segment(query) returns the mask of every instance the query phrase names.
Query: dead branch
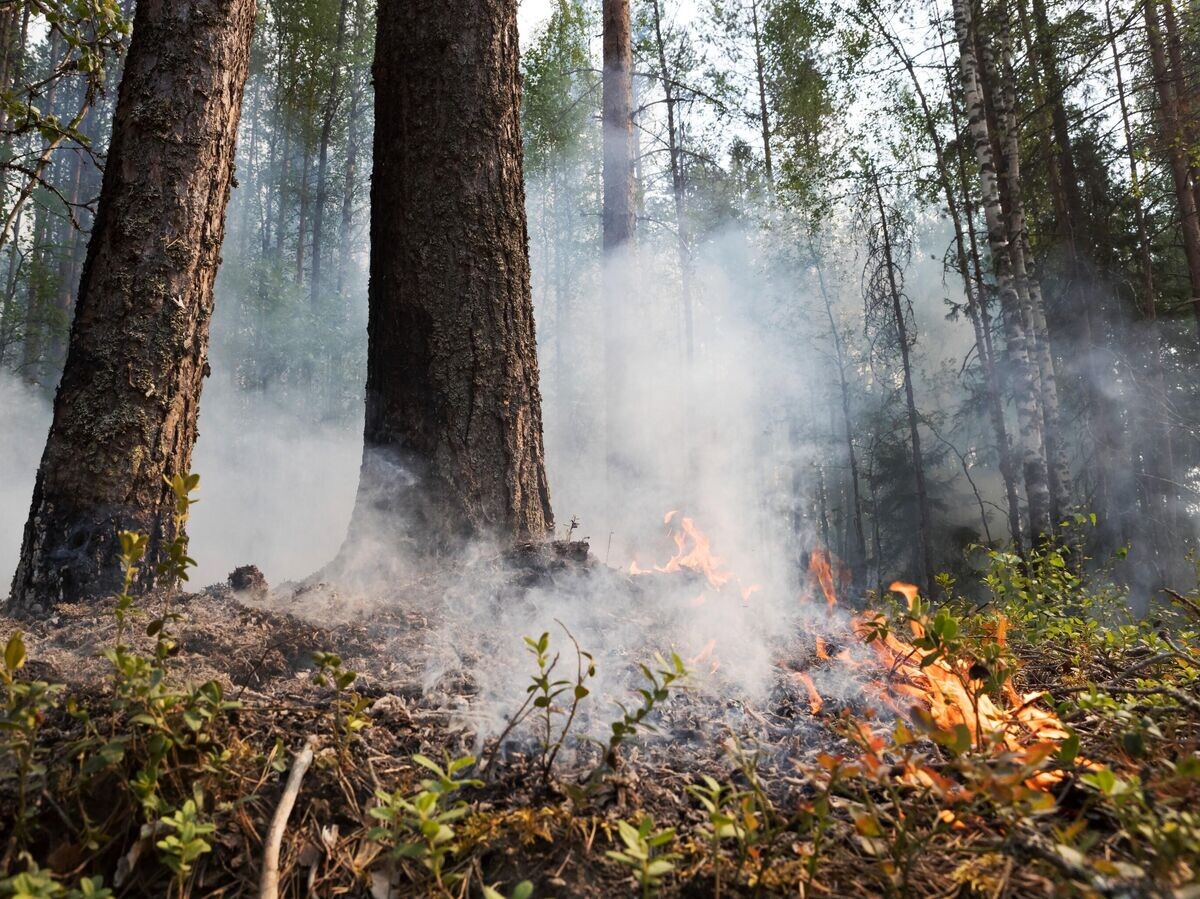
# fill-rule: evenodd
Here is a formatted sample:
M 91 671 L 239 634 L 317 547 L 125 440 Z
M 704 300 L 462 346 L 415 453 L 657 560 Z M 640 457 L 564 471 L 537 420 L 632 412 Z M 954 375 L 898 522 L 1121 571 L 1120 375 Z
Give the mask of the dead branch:
M 309 735 L 303 749 L 297 754 L 284 790 L 272 820 L 266 837 L 260 885 L 260 899 L 278 899 L 279 877 L 279 861 L 280 849 L 287 822 L 299 793 L 302 780 L 313 760 L 317 739 L 316 735 Z

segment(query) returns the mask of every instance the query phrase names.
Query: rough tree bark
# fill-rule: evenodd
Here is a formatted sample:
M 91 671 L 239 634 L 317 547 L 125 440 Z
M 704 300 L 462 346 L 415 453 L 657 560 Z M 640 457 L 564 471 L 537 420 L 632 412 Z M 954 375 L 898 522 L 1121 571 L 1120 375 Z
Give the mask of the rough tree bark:
M 465 538 L 482 537 L 503 541 L 544 537 L 554 528 L 545 469 L 523 185 L 516 0 L 387 0 L 379 5 L 374 69 L 376 121 L 373 175 L 368 333 L 369 337 L 364 458 L 350 541 L 369 536 L 425 554 L 454 550 Z
M 56 397 L 53 421 L 38 475 L 11 599 L 12 606 L 32 613 L 55 601 L 81 599 L 112 590 L 120 583 L 118 531 L 133 528 L 151 535 L 141 586 L 149 586 L 173 507 L 164 476 L 188 470 L 195 438 L 199 395 L 208 367 L 206 356 L 215 280 L 233 171 L 235 143 L 255 15 L 255 0 L 142 0 L 137 6 L 133 40 L 125 63 L 97 215 L 82 276 L 65 369 Z

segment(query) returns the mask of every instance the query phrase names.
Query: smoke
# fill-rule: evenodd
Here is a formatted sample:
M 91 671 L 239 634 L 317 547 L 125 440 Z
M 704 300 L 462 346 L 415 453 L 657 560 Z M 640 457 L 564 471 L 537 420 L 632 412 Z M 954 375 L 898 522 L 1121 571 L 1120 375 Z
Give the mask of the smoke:
M 200 435 L 193 458 L 193 470 L 201 474 L 200 503 L 195 506 L 189 526 L 192 551 L 199 564 L 192 581 L 198 585 L 221 582 L 236 565 L 256 564 L 272 584 L 306 577 L 332 557 L 345 535 L 351 512 L 361 457 L 361 424 L 353 421 L 313 422 L 270 391 L 239 392 L 228 376 L 217 371 L 204 390 L 199 421 Z
M 0 370 L 0 595 L 7 595 L 19 555 L 24 525 L 29 512 L 35 478 L 51 417 L 51 406 L 44 396 L 4 370 Z

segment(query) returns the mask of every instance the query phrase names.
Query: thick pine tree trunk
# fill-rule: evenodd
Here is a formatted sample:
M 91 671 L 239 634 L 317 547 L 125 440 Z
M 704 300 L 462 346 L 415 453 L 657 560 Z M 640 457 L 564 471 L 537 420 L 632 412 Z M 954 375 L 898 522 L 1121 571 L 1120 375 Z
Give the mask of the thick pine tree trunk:
M 464 538 L 489 537 L 502 541 L 543 537 L 552 531 L 553 522 L 543 458 L 541 406 L 529 269 L 522 164 L 516 0 L 384 0 L 379 7 L 374 71 L 376 115 L 372 200 L 369 338 L 364 461 L 350 543 L 372 536 L 393 549 L 407 545 L 425 554 L 454 549 Z
M 635 226 L 634 187 L 634 146 L 632 104 L 632 50 L 629 0 L 603 0 L 603 80 L 602 84 L 603 168 L 603 249 L 609 251 L 622 247 L 632 239 Z
M 133 39 L 124 69 L 98 210 L 82 276 L 65 369 L 56 399 L 52 426 L 37 478 L 11 601 L 16 608 L 32 612 L 57 601 L 79 599 L 110 591 L 120 583 L 118 531 L 129 528 L 146 532 L 152 537 L 142 587 L 150 583 L 172 509 L 172 494 L 163 477 L 188 470 L 195 437 L 199 396 L 204 375 L 213 292 L 233 171 L 235 142 L 255 14 L 254 0 L 141 0 L 137 6 Z

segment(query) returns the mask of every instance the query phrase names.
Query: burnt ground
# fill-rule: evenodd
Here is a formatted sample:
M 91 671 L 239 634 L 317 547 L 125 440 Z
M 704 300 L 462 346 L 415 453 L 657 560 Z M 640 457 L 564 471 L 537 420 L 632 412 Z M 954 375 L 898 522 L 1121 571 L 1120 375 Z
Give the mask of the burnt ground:
M 482 895 L 482 884 L 500 884 L 505 896 L 517 881 L 530 880 L 540 896 L 600 897 L 641 894 L 628 869 L 605 855 L 620 847 L 616 822 L 652 815 L 657 827 L 676 827 L 674 868 L 657 887 L 663 895 L 708 896 L 718 891 L 703 810 L 687 789 L 705 774 L 748 792 L 760 787 L 772 811 L 754 819 L 778 829 L 769 842 L 744 851 L 728 840 L 717 865 L 722 895 L 852 896 L 1196 895 L 1131 868 L 1095 869 L 1088 860 L 1055 849 L 1056 833 L 1087 816 L 1100 835 L 1099 853 L 1117 862 L 1127 854 L 1119 824 L 1090 809 L 1082 790 L 1069 773 L 1047 792 L 1053 810 L 1002 815 L 971 800 L 951 823 L 938 820 L 940 805 L 928 787 L 903 773 L 921 768 L 964 783 L 937 745 L 870 747 L 847 737 L 870 714 L 864 702 L 831 700 L 814 716 L 803 690 L 782 666 L 770 700 L 757 706 L 698 690 L 680 690 L 654 713 L 658 733 L 643 732 L 623 747 L 616 770 L 604 769 L 601 749 L 587 742 L 569 748 L 549 779 L 538 770 L 536 740 L 518 734 L 499 751 L 484 741 L 482 756 L 497 755 L 483 785 L 462 791 L 470 811 L 456 823 L 457 849 L 447 867 L 465 877 L 451 895 Z M 167 663 L 173 677 L 193 683 L 216 679 L 238 706 L 211 726 L 211 743 L 226 752 L 218 771 L 184 754 L 162 789 L 187 797 L 199 785 L 216 833 L 183 888 L 195 897 L 257 895 L 264 839 L 294 754 L 311 734 L 320 742 L 284 837 L 280 868 L 282 895 L 415 896 L 439 894 L 424 868 L 412 861 L 392 861 L 368 834 L 376 791 L 413 791 L 426 772 L 411 760 L 417 752 L 436 759 L 479 751 L 479 738 L 461 712 L 473 699 L 471 667 L 443 672 L 432 686 L 423 667 L 430 641 L 444 638 L 437 610 L 446 585 L 433 579 L 398 585 L 395 603 L 360 602 L 324 584 L 290 585 L 270 593 L 249 571 L 234 579 L 244 590 L 217 586 L 175 600 L 177 646 Z M 170 873 L 153 859 L 155 836 L 108 778 L 132 775 L 120 765 L 72 790 L 61 786 L 81 771 L 83 730 L 62 704 L 47 715 L 39 741 L 50 748 L 46 780 L 28 848 L 38 863 L 70 880 L 83 873 L 102 874 L 119 895 L 164 895 L 173 888 Z M 0 620 L 0 635 L 23 629 L 30 657 L 22 676 L 62 684 L 103 732 L 119 732 L 121 715 L 112 710 L 110 663 L 100 655 L 116 638 L 111 600 L 96 605 L 62 605 L 48 621 Z M 605 577 L 624 590 L 653 590 L 654 577 L 638 582 L 588 561 L 585 548 L 506 560 L 495 602 L 511 602 L 532 586 L 563 576 Z M 358 676 L 351 689 L 362 695 L 369 722 L 343 752 L 334 735 L 330 688 L 314 683 L 313 651 L 335 652 Z M 733 737 L 756 756 L 758 783 L 749 782 L 729 747 Z M 129 645 L 148 656 L 155 641 L 136 626 Z M 20 871 L 8 814 L 5 864 Z M 831 759 L 846 760 L 845 783 L 830 784 Z M 804 669 L 805 639 L 799 639 L 788 666 Z M 884 762 L 881 772 L 855 764 L 872 752 Z M 887 831 L 879 835 L 864 820 L 864 809 Z M 95 831 L 84 833 L 80 812 L 86 812 Z

